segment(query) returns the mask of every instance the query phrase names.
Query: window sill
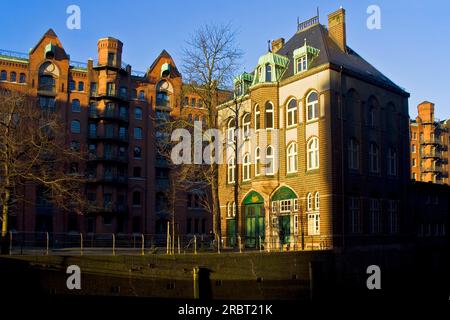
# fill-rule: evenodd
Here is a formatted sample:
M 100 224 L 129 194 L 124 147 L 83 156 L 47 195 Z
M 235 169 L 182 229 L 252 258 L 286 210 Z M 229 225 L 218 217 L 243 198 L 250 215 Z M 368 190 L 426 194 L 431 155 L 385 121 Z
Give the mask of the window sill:
M 286 178 L 293 177 L 297 177 L 298 175 L 298 171 L 294 171 L 296 172 L 290 172 L 286 174 Z
M 311 174 L 315 174 L 319 173 L 319 168 L 316 168 L 312 169 L 307 169 L 306 174 L 307 175 Z
M 314 123 L 319 121 L 319 118 L 314 118 L 312 119 L 308 120 L 307 119 L 306 124 L 309 124 Z
M 298 123 L 286 126 L 286 130 L 297 128 L 297 124 Z

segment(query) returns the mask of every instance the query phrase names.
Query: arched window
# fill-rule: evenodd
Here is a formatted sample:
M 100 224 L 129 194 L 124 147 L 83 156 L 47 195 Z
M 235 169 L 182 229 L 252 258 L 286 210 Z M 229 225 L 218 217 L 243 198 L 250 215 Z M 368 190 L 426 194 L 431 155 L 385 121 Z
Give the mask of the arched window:
M 25 83 L 26 81 L 26 77 L 25 73 L 20 73 L 19 79 L 19 83 Z
M 84 92 L 84 82 L 80 81 L 78 83 L 78 91 L 82 92 L 83 90 Z
M 136 107 L 134 111 L 135 111 L 135 119 L 138 120 L 142 120 L 142 108 L 138 107 Z
M 258 146 L 255 150 L 255 176 L 259 176 L 260 174 L 260 164 L 261 160 L 260 149 Z
M 227 127 L 227 141 L 229 144 L 234 143 L 236 138 L 235 135 L 235 121 L 232 117 L 228 122 Z
M 293 142 L 288 146 L 287 151 L 287 173 L 290 173 L 297 172 L 297 144 L 294 142 Z
M 370 105 L 368 112 L 368 123 L 367 123 L 370 127 L 374 127 L 375 125 L 375 107 L 371 106 Z
M 388 174 L 392 176 L 395 176 L 397 173 L 397 158 L 395 150 L 393 148 L 389 148 L 388 151 Z
M 320 201 L 319 192 L 316 192 L 315 195 L 315 210 L 319 210 L 320 206 Z
M 287 127 L 292 126 L 297 124 L 297 103 L 295 99 L 291 99 L 288 103 L 287 106 L 286 111 Z
M 318 96 L 317 92 L 313 91 L 312 90 L 307 97 L 307 121 L 310 121 L 318 119 L 319 115 L 319 109 Z
M 73 99 L 72 102 L 72 112 L 81 112 L 80 101 L 77 99 Z
M 268 129 L 273 129 L 274 127 L 274 108 L 271 102 L 266 102 L 265 107 L 265 128 Z
M 266 149 L 266 169 L 265 174 L 268 175 L 273 175 L 274 173 L 274 152 L 273 147 L 269 145 Z
M 7 81 L 7 72 L 6 70 L 2 70 L 0 74 L 0 80 L 3 81 Z
M 255 125 L 254 123 L 255 130 L 259 130 L 260 128 L 260 110 L 259 105 L 255 105 L 254 109 L 255 119 Z
M 319 168 L 319 139 L 316 137 L 312 137 L 309 141 L 307 145 L 307 168 L 308 170 L 317 169 Z
M 46 91 L 50 91 L 54 92 L 55 90 L 55 81 L 52 75 L 40 75 L 39 78 L 39 85 L 38 90 Z
M 249 153 L 246 153 L 243 158 L 243 181 L 247 181 L 250 180 L 250 169 L 251 165 L 250 161 L 250 157 Z
M 307 211 L 312 211 L 313 209 L 313 198 L 312 193 L 308 193 L 307 196 Z
M 71 125 L 71 133 L 77 134 L 80 133 L 81 129 L 80 125 L 80 121 L 76 120 L 72 120 Z
M 235 161 L 234 157 L 233 157 L 229 159 L 227 167 L 228 178 L 228 182 L 229 184 L 233 184 L 235 181 L 235 170 L 236 164 L 235 166 Z
M 11 72 L 10 75 L 10 82 L 16 82 L 16 72 Z
M 243 120 L 243 138 L 244 140 L 248 138 L 249 138 L 250 134 L 250 127 L 251 117 L 249 113 L 248 113 L 244 115 Z
M 349 145 L 348 149 L 349 153 L 349 168 L 351 169 L 355 169 L 355 170 L 359 169 L 359 144 L 357 140 L 353 138 L 352 137 L 349 141 Z
M 374 173 L 378 173 L 379 171 L 379 150 L 377 145 L 373 142 L 371 142 L 369 148 L 369 152 L 370 168 L 370 172 Z
M 272 80 L 272 69 L 271 65 L 267 63 L 265 66 L 265 82 L 271 82 Z

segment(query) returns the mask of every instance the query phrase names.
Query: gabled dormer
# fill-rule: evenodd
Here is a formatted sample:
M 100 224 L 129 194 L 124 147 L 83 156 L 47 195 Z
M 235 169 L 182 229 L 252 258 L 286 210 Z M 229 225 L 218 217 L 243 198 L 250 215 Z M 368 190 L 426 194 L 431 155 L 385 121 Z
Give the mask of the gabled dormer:
M 286 68 L 289 62 L 288 58 L 282 55 L 275 53 L 269 51 L 264 55 L 259 58 L 257 66 L 255 70 L 255 75 L 253 81 L 253 85 L 260 83 L 269 83 L 276 82 L 280 79 Z
M 234 81 L 234 96 L 237 97 L 247 94 L 249 88 L 252 84 L 254 76 L 249 73 L 245 72 L 235 78 Z
M 304 40 L 304 44 L 302 47 L 298 48 L 293 51 L 294 70 L 294 74 L 297 74 L 306 71 L 309 67 L 314 58 L 318 56 L 320 50 L 308 45 L 306 39 Z

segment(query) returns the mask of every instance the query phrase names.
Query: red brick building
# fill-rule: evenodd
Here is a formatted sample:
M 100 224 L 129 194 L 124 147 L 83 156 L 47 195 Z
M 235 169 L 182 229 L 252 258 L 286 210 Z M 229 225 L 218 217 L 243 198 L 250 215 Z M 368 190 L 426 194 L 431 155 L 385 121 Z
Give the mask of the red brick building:
M 88 180 L 86 187 L 86 198 L 100 208 L 100 212 L 78 215 L 60 211 L 42 197 L 38 188 L 32 185 L 26 186 L 23 191 L 29 201 L 20 204 L 10 218 L 10 229 L 25 231 L 120 233 L 165 233 L 167 222 L 170 218 L 165 210 L 165 201 L 163 192 L 167 187 L 169 173 L 166 164 L 155 153 L 155 121 L 169 115 L 177 116 L 183 113 L 190 119 L 201 119 L 203 112 L 199 99 L 195 95 L 183 93 L 182 77 L 169 53 L 163 50 L 146 72 L 137 72 L 122 60 L 123 42 L 111 37 L 99 39 L 97 45 L 97 59 L 81 63 L 72 61 L 54 31 L 49 29 L 27 55 L 4 50 L 0 51 L 0 88 L 23 92 L 35 98 L 39 107 L 57 112 L 64 123 L 66 143 L 72 147 L 86 150 L 89 155 L 87 161 L 72 164 L 72 169 L 84 175 Z M 178 231 L 183 234 L 188 233 L 206 234 L 211 230 L 212 220 L 209 213 L 198 206 L 198 194 L 180 194 L 180 199 L 186 199 L 177 210 L 176 222 Z

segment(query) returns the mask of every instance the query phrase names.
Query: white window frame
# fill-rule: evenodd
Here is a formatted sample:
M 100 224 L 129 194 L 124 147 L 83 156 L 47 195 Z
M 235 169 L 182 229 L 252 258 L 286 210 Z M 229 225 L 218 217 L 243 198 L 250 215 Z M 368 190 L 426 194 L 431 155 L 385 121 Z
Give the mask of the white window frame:
M 243 140 L 248 140 L 250 136 L 250 129 L 251 121 L 251 117 L 250 113 L 246 113 L 243 117 L 242 119 L 243 125 Z M 246 121 L 246 118 L 248 118 L 248 121 Z
M 359 145 L 358 141 L 354 138 L 351 138 L 349 141 L 349 150 L 348 148 L 349 154 L 349 168 L 354 170 L 358 170 L 359 168 Z
M 376 233 L 380 233 L 381 231 L 381 220 L 380 205 L 380 201 L 377 199 L 370 199 L 370 207 L 369 211 L 370 215 L 370 222 L 371 220 L 370 227 L 370 232 L 374 234 Z
M 295 63 L 296 73 L 299 73 L 307 70 L 307 55 L 303 55 L 295 59 Z M 300 64 L 300 70 L 299 67 L 299 62 Z
M 261 116 L 260 108 L 258 104 L 257 103 L 254 107 L 255 122 L 254 125 L 255 131 L 256 131 L 260 130 L 261 126 L 260 120 L 261 120 L 260 116 Z
M 389 229 L 389 233 L 392 234 L 398 233 L 399 229 L 399 218 L 398 205 L 398 201 L 394 200 L 389 200 L 388 203 L 388 209 Z
M 298 108 L 296 99 L 293 98 L 289 100 L 286 106 L 286 126 L 289 128 L 297 125 L 297 112 Z M 293 107 L 290 102 L 294 102 L 295 103 Z
M 314 196 L 314 207 L 317 212 L 320 208 L 320 196 L 319 192 L 316 192 Z
M 236 158 L 232 157 L 228 160 L 227 167 L 227 178 L 228 184 L 234 184 L 235 182 L 235 170 L 236 166 L 235 159 Z
M 261 156 L 260 149 L 258 146 L 255 150 L 255 176 L 260 176 L 261 172 L 260 170 L 261 170 L 260 166 L 261 160 Z
M 319 95 L 316 91 L 312 91 L 307 95 L 306 100 L 306 114 L 307 122 L 314 121 L 318 119 L 319 117 Z M 309 101 L 309 99 L 312 94 L 316 94 L 317 96 L 317 100 Z M 309 111 L 311 107 L 311 116 L 310 118 L 310 113 Z
M 268 101 L 265 105 L 264 112 L 264 126 L 266 130 L 270 130 L 275 128 L 274 111 L 274 106 L 272 102 Z M 271 117 L 271 121 L 272 123 L 271 127 L 268 127 L 267 124 L 268 113 L 270 113 Z M 269 110 L 267 107 L 269 104 L 271 108 Z
M 293 217 L 293 231 L 294 235 L 298 235 L 299 232 L 298 231 L 299 227 L 298 229 L 299 223 L 299 217 L 296 213 Z
M 291 199 L 286 199 L 284 200 L 280 200 L 280 213 L 287 213 L 291 212 L 292 204 Z
M 392 148 L 388 148 L 388 174 L 392 176 L 396 176 L 397 174 L 397 156 L 396 151 Z
M 232 118 L 228 121 L 227 126 L 227 140 L 228 144 L 234 144 L 236 140 L 235 130 L 236 126 L 234 122 L 235 122 L 235 119 Z M 234 123 L 234 124 L 232 127 L 231 124 Z
M 314 170 L 319 168 L 319 140 L 317 137 L 314 137 L 310 138 L 307 144 L 307 170 Z
M 297 147 L 297 143 L 293 142 L 289 144 L 287 150 L 287 155 L 286 160 L 287 158 L 287 165 L 286 163 L 287 169 L 287 173 L 293 173 L 297 172 L 298 163 L 297 158 L 298 158 Z
M 354 197 L 351 197 L 349 203 L 349 214 L 350 212 L 349 223 L 350 223 L 349 228 L 350 233 L 355 234 L 361 233 L 362 229 L 361 220 L 361 214 L 360 210 L 359 199 Z
M 278 213 L 278 205 L 279 205 L 278 201 L 272 201 L 271 204 L 271 210 L 272 214 L 274 214 Z
M 312 211 L 313 209 L 313 198 L 312 193 L 308 193 L 307 196 L 307 211 Z
M 307 214 L 308 220 L 308 235 L 320 235 L 320 214 L 317 212 L 312 212 Z
M 294 212 L 298 212 L 299 210 L 298 202 L 298 198 L 294 198 L 296 199 L 293 199 L 293 210 Z
M 274 149 L 270 144 L 266 149 L 266 159 L 265 164 L 266 162 L 265 171 L 265 175 L 274 175 L 274 162 L 275 160 Z M 269 150 L 271 150 L 271 154 L 269 156 L 268 151 Z
M 243 167 L 242 165 L 243 171 L 243 181 L 249 181 L 251 178 L 250 174 L 251 170 L 250 154 L 249 153 L 245 153 L 243 157 Z

